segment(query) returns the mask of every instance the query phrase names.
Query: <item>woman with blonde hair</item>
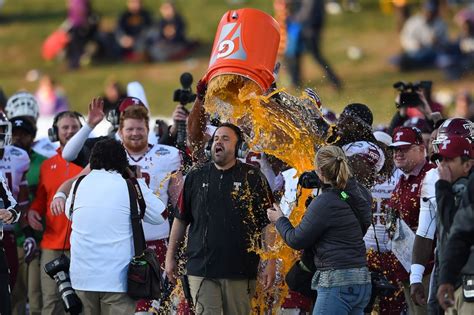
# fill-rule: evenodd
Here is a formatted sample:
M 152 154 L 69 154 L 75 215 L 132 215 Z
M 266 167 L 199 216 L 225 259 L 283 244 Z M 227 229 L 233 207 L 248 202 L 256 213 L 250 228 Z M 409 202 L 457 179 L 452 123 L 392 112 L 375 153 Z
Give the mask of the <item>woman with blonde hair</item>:
M 281 211 L 278 205 L 274 204 L 273 208 L 268 209 L 267 214 L 270 221 L 274 223 L 280 235 L 291 248 L 298 250 L 312 248 L 314 255 L 314 261 L 317 269 L 312 280 L 312 289 L 317 291 L 317 298 L 313 314 L 363 314 L 371 295 L 371 280 L 366 260 L 366 252 L 363 237 L 371 221 L 371 206 L 372 198 L 370 192 L 353 178 L 349 167 L 347 158 L 341 148 L 334 146 L 327 146 L 320 149 L 317 153 L 315 161 L 315 169 L 322 183 L 322 193 L 311 202 L 299 225 L 295 228 Z

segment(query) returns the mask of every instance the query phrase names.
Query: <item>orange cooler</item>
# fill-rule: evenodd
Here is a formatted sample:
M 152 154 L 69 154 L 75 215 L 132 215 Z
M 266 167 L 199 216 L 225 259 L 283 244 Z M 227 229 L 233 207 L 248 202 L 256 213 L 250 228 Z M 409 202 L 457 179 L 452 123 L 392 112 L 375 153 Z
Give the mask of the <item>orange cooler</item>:
M 259 10 L 253 9 L 245 8 L 243 9 L 228 11 L 222 18 L 219 24 L 214 42 L 208 70 L 204 80 L 208 81 L 217 76 L 223 74 L 236 74 L 244 76 L 256 82 L 264 91 L 268 89 L 274 81 L 273 71 L 275 66 L 280 38 L 279 25 L 273 17 Z

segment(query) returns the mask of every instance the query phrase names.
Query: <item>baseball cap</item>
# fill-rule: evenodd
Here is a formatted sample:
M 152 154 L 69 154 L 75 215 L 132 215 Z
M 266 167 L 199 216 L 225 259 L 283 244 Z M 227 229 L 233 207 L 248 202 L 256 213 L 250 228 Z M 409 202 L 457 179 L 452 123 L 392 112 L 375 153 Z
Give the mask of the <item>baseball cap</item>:
M 37 129 L 31 120 L 27 117 L 21 116 L 19 116 L 14 118 L 10 119 L 10 121 L 12 125 L 12 132 L 16 129 L 22 129 L 29 133 L 30 135 L 35 136 L 37 131 Z
M 450 137 L 446 139 L 438 145 L 438 152 L 433 155 L 432 159 L 435 160 L 440 158 L 454 158 L 462 156 L 466 156 L 474 159 L 474 151 L 473 147 L 471 143 L 468 139 L 464 137 L 454 136 L 455 137 Z
M 413 145 L 418 145 L 423 144 L 423 140 L 421 132 L 418 128 L 414 127 L 399 127 L 394 130 L 392 137 L 392 144 L 388 145 L 391 147 L 399 147 Z
M 346 156 L 349 157 L 356 155 L 361 157 L 374 167 L 377 173 L 382 169 L 385 162 L 385 156 L 383 152 L 380 147 L 375 144 L 371 142 L 365 141 L 357 141 L 344 145 L 342 148 Z

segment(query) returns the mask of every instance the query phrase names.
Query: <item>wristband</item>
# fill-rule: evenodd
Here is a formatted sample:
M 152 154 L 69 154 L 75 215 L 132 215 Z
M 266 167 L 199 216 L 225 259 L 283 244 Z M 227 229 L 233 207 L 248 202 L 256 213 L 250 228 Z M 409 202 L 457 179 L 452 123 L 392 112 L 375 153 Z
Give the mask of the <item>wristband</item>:
M 423 265 L 419 264 L 412 264 L 410 269 L 410 285 L 413 284 L 418 283 L 422 283 L 423 274 L 425 270 L 425 268 Z
M 9 220 L 11 220 L 11 224 L 16 223 L 18 220 L 20 215 L 15 209 L 11 208 L 8 208 L 10 209 L 6 209 L 12 214 L 12 218 Z
M 53 197 L 53 199 L 60 198 L 61 198 L 65 200 L 67 199 L 67 195 L 63 192 L 60 191 L 56 193 Z

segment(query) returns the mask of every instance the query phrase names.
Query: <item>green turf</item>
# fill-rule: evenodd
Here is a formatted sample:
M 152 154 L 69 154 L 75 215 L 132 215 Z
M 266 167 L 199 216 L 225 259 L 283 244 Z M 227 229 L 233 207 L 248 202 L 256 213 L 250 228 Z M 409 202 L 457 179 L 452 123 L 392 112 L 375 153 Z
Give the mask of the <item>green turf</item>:
M 175 106 L 172 101 L 173 90 L 179 86 L 179 75 L 185 71 L 191 72 L 196 80 L 206 72 L 210 50 L 218 22 L 225 11 L 236 7 L 228 4 L 227 0 L 176 0 L 187 21 L 190 36 L 201 41 L 203 45 L 192 58 L 183 61 L 159 64 L 127 64 L 121 63 L 92 65 L 70 73 L 62 63 L 56 62 L 47 63 L 41 59 L 40 52 L 41 42 L 66 18 L 65 0 L 8 0 L 0 12 L 0 84 L 6 93 L 10 94 L 23 87 L 34 92 L 38 82 L 27 82 L 24 75 L 33 68 L 53 75 L 65 89 L 73 108 L 83 112 L 91 98 L 102 93 L 104 84 L 108 78 L 113 77 L 125 82 L 139 80 L 143 84 L 152 107 L 152 114 L 169 116 Z M 363 10 L 358 13 L 345 13 L 328 17 L 327 26 L 324 36 L 323 47 L 324 54 L 343 79 L 345 88 L 340 94 L 334 91 L 323 75 L 321 70 L 309 56 L 305 56 L 304 78 L 308 80 L 306 85 L 314 88 L 319 92 L 324 104 L 338 111 L 348 102 L 364 102 L 370 105 L 374 112 L 376 122 L 387 122 L 394 111 L 393 101 L 395 94 L 390 85 L 400 79 L 409 80 L 431 79 L 435 81 L 435 88 L 447 88 L 455 91 L 460 87 L 472 87 L 472 76 L 464 79 L 460 82 L 446 82 L 439 71 L 434 70 L 405 74 L 400 74 L 388 65 L 387 59 L 399 50 L 398 38 L 395 29 L 395 21 L 393 15 L 383 15 L 380 11 L 377 0 L 361 0 Z M 115 19 L 123 9 L 125 0 L 96 0 L 93 7 L 100 13 L 105 28 L 113 27 Z M 239 6 L 259 8 L 272 14 L 272 0 L 253 0 Z M 363 59 L 356 61 L 349 60 L 345 52 L 350 45 L 360 47 L 363 52 Z M 157 16 L 160 1 L 144 0 L 145 5 Z M 288 85 L 289 78 L 283 65 L 279 86 Z

